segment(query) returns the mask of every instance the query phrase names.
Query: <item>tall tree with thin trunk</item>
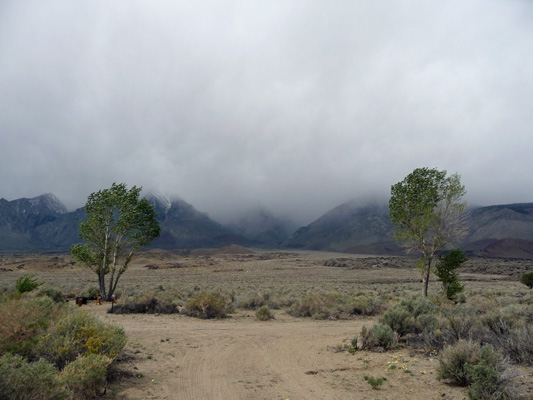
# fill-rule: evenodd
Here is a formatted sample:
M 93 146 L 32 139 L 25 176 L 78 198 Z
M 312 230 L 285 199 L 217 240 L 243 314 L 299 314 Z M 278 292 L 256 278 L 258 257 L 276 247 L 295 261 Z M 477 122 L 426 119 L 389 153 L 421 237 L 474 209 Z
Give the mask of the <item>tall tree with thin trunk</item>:
M 136 251 L 149 244 L 152 240 L 160 235 L 161 230 L 153 206 L 145 199 L 138 199 L 141 189 L 134 186 L 128 190 L 125 184 L 112 184 L 111 188 L 98 191 L 90 195 L 85 206 L 86 220 L 79 222 L 80 237 L 85 241 L 81 244 L 76 244 L 71 247 L 71 253 L 74 259 L 85 264 L 95 272 L 98 277 L 101 297 L 110 301 L 116 289 L 119 278 L 125 273 Z M 107 275 L 109 278 L 106 287 L 106 279 Z
M 447 175 L 446 171 L 438 171 L 437 169 L 417 168 L 402 181 L 391 187 L 391 197 L 389 201 L 389 216 L 395 227 L 395 237 L 410 251 L 415 251 L 421 254 L 419 265 L 423 279 L 423 295 L 428 296 L 428 286 L 433 260 L 437 252 L 464 237 L 467 231 L 467 222 L 466 218 L 467 204 L 461 200 L 466 192 L 458 174 Z

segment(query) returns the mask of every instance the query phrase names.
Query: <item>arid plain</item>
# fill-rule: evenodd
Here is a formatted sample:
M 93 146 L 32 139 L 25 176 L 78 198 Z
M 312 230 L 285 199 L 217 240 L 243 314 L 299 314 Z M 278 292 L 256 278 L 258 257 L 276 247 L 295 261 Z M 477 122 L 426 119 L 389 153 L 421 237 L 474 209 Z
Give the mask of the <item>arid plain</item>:
M 222 293 L 228 300 L 233 310 L 227 318 L 204 320 L 178 314 L 109 314 L 109 305 L 98 305 L 92 302 L 81 308 L 123 328 L 129 337 L 126 351 L 119 359 L 105 397 L 120 399 L 460 399 L 467 398 L 466 388 L 449 385 L 436 379 L 437 355 L 407 348 L 384 352 L 357 351 L 352 354 L 344 349 L 364 326 L 370 327 L 380 316 L 334 314 L 324 319 L 289 315 L 290 306 L 303 297 L 321 293 L 382 299 L 384 307 L 421 291 L 420 277 L 412 258 L 367 256 L 305 251 L 280 251 L 250 250 L 234 246 L 216 250 L 199 250 L 187 253 L 152 250 L 140 253 L 120 281 L 118 304 L 144 297 L 165 298 L 179 306 L 196 293 L 204 291 Z M 74 264 L 68 254 L 1 254 L 0 259 L 0 289 L 9 290 L 21 274 L 35 274 L 46 284 L 76 295 L 96 283 L 96 275 L 90 270 Z M 468 260 L 461 272 L 466 298 L 487 299 L 494 302 L 531 297 L 530 291 L 518 281 L 521 274 L 531 269 L 531 261 L 516 259 L 477 259 Z M 516 384 L 527 398 L 533 396 L 533 367 L 512 366 Z M 270 306 L 275 319 L 257 321 L 253 307 L 263 302 Z M 387 378 L 379 390 L 375 390 L 365 381 L 364 376 Z M 437 295 L 438 281 L 431 281 L 430 294 Z

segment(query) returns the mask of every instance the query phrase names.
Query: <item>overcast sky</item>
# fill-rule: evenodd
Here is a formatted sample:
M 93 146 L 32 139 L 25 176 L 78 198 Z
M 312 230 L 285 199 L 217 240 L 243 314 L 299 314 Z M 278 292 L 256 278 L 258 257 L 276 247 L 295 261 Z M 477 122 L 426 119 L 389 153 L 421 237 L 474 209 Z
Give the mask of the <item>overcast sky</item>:
M 9 200 L 52 192 L 71 209 L 83 206 L 89 194 L 118 181 L 177 196 L 222 222 L 238 211 L 260 204 L 279 214 L 288 214 L 301 223 L 309 223 L 329 209 L 353 198 L 389 199 L 390 187 L 418 167 L 434 167 L 461 174 L 469 203 L 483 205 L 533 201 L 533 1 L 521 0 L 463 0 L 431 1 L 377 0 L 317 1 L 313 0 L 223 1 L 81 1 L 0 1 L 0 196 Z

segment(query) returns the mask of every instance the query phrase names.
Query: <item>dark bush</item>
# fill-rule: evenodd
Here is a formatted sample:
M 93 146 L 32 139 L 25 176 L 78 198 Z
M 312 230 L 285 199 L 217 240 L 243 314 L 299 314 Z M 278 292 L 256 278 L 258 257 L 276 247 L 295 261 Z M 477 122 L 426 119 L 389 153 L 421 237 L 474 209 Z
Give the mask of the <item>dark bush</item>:
M 460 283 L 458 275 L 456 271 L 462 264 L 468 260 L 465 253 L 464 253 L 459 249 L 453 249 L 444 256 L 439 256 L 439 260 L 436 265 L 435 273 L 440 280 L 445 294 L 448 298 L 451 298 L 464 290 L 464 286 Z
M 531 289 L 533 288 L 533 271 L 529 272 L 527 272 L 522 275 L 520 282 L 527 286 L 530 290 Z
M 170 303 L 160 300 L 156 298 L 152 297 L 152 298 L 143 300 L 138 302 L 130 302 L 122 304 L 118 304 L 114 305 L 113 309 L 113 313 L 118 314 L 173 314 L 179 312 L 178 308 L 174 305 Z

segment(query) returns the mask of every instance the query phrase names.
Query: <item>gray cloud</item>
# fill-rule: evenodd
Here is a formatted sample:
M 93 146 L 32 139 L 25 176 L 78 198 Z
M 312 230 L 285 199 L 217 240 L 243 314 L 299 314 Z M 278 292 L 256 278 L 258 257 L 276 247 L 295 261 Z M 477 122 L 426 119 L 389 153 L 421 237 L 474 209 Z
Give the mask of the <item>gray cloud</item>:
M 471 203 L 484 204 L 533 201 L 532 157 L 533 51 L 533 3 L 517 0 L 425 2 L 417 1 L 340 1 L 329 4 L 319 1 L 150 2 L 117 0 L 68 2 L 4 1 L 0 7 L 0 197 L 11 199 L 53 192 L 71 208 L 83 205 L 88 194 L 116 181 L 177 195 L 222 221 L 242 209 L 259 204 L 307 223 L 330 208 L 355 197 L 387 197 L 391 186 L 420 165 L 461 173 Z

